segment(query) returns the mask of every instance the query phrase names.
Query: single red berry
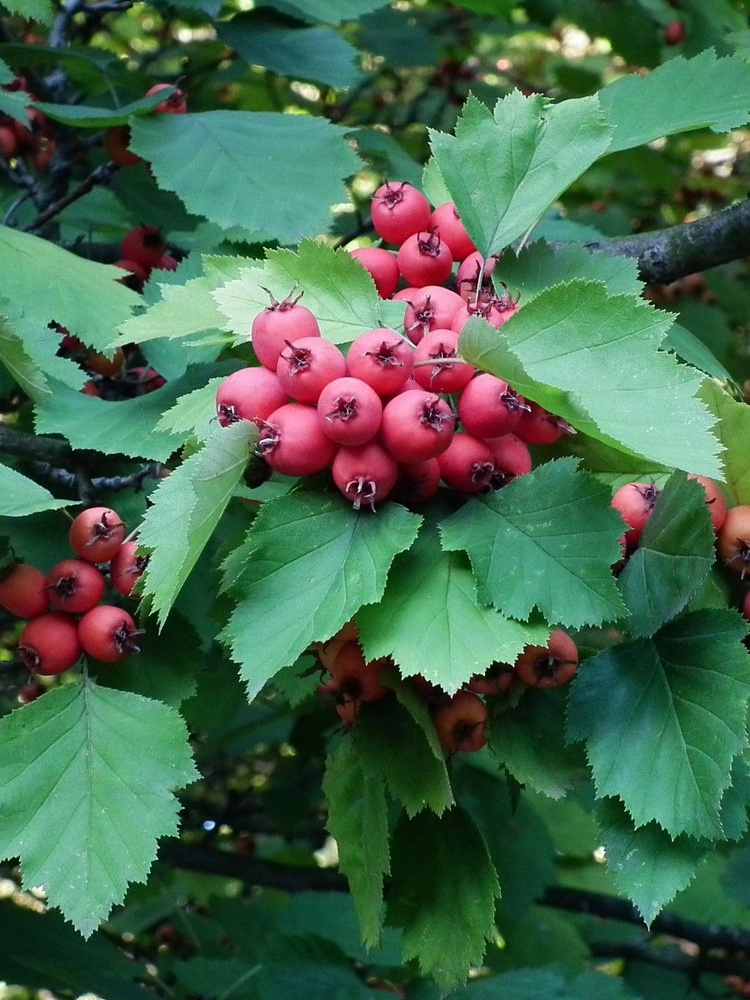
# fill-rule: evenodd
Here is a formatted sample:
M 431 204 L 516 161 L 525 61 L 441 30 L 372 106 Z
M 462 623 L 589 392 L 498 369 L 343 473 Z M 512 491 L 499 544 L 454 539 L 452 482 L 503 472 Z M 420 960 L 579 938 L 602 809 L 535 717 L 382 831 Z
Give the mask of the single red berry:
M 375 504 L 389 496 L 397 480 L 397 465 L 395 459 L 380 445 L 373 441 L 358 447 L 341 447 L 332 462 L 332 473 L 335 484 L 343 495 L 351 502 L 356 511 L 366 506 L 375 512 Z
M 624 537 L 628 548 L 633 549 L 638 546 L 642 532 L 652 513 L 661 491 L 652 483 L 631 483 L 619 488 L 612 497 L 611 505 L 618 511 L 629 528 Z
M 470 381 L 461 394 L 458 401 L 459 418 L 467 432 L 479 438 L 495 438 L 510 432 L 515 432 L 522 414 L 530 405 L 504 381 L 488 373 L 482 373 Z
M 257 421 L 260 431 L 257 452 L 273 470 L 288 476 L 304 476 L 316 474 L 331 465 L 336 449 L 334 442 L 326 435 L 321 425 L 316 408 L 300 403 L 288 403 L 276 410 L 264 421 Z
M 460 752 L 476 752 L 486 745 L 486 735 L 487 709 L 483 701 L 474 693 L 462 690 L 458 692 L 450 698 L 438 704 L 434 711 L 433 720 L 440 743 L 444 751 L 449 754 Z
M 49 612 L 36 617 L 27 624 L 19 639 L 18 653 L 24 667 L 40 675 L 54 675 L 70 670 L 76 663 L 83 652 L 78 636 L 77 623 L 70 615 L 60 612 Z
M 301 338 L 320 337 L 320 329 L 312 312 L 299 304 L 299 296 L 295 297 L 291 294 L 279 302 L 271 295 L 271 304 L 254 318 L 251 329 L 251 338 L 253 349 L 258 359 L 263 366 L 276 373 L 279 356 L 288 342 L 293 342 Z
M 491 490 L 495 469 L 490 450 L 485 442 L 468 434 L 456 432 L 447 449 L 437 457 L 442 479 L 450 488 L 460 493 L 471 495 Z
M 540 688 L 551 688 L 560 686 L 568 682 L 576 672 L 579 660 L 578 650 L 574 641 L 562 630 L 556 629 L 551 634 L 546 647 L 527 645 L 515 662 L 515 673 L 525 685 Z
M 369 273 L 373 279 L 380 297 L 384 299 L 390 298 L 396 290 L 400 276 L 398 266 L 394 254 L 386 249 L 374 247 L 365 247 L 351 251 L 351 256 L 357 260 Z
M 141 292 L 145 283 L 148 279 L 149 271 L 136 261 L 121 259 L 114 263 L 115 266 L 130 273 L 126 276 L 116 280 L 135 291 Z
M 150 559 L 149 554 L 138 554 L 136 541 L 128 541 L 123 544 L 110 563 L 110 579 L 112 584 L 117 591 L 125 596 L 130 596 L 136 583 L 147 567 Z
M 22 686 L 18 694 L 18 700 L 19 704 L 24 705 L 29 704 L 45 693 L 45 689 L 40 683 L 32 682 Z
M 348 374 L 367 383 L 381 396 L 393 395 L 401 389 L 412 371 L 413 361 L 413 352 L 408 342 L 392 329 L 383 328 L 369 331 L 354 340 L 350 347 L 346 357 Z
M 135 261 L 148 270 L 157 266 L 166 249 L 166 244 L 159 228 L 147 225 L 143 225 L 133 229 L 127 233 L 122 243 L 122 258 Z
M 121 347 L 116 349 L 111 359 L 105 355 L 95 352 L 87 352 L 81 363 L 89 372 L 100 375 L 106 378 L 115 378 L 121 371 L 125 363 L 125 354 Z
M 494 695 L 504 693 L 511 687 L 515 675 L 513 667 L 507 664 L 496 662 L 482 675 L 474 675 L 468 683 L 468 689 L 478 695 Z
M 448 278 L 452 270 L 453 260 L 449 247 L 440 237 L 437 227 L 430 230 L 422 230 L 408 237 L 402 243 L 397 255 L 397 262 L 400 273 L 409 284 L 416 287 L 422 287 L 426 285 L 440 285 Z
M 528 447 L 514 433 L 508 433 L 499 437 L 486 439 L 486 443 L 490 451 L 495 468 L 493 479 L 493 488 L 499 488 L 518 476 L 529 474 L 532 468 L 532 459 Z
M 0 156 L 7 160 L 13 159 L 18 154 L 18 141 L 15 134 L 11 128 L 6 126 L 0 126 Z
M 684 23 L 678 20 L 673 20 L 666 25 L 663 32 L 663 39 L 665 44 L 669 46 L 674 46 L 682 44 L 686 36 L 686 32 Z
M 283 389 L 276 374 L 263 367 L 247 367 L 233 373 L 220 384 L 216 394 L 217 419 L 223 427 L 242 420 L 265 420 L 276 410 L 288 401 L 288 395 Z
M 134 620 L 125 610 L 109 605 L 98 605 L 84 614 L 78 624 L 78 638 L 83 649 L 88 655 L 101 662 L 114 663 L 139 650 L 136 640 L 138 633 Z
M 347 364 L 344 355 L 336 345 L 321 337 L 304 337 L 287 343 L 280 353 L 276 370 L 278 381 L 285 394 L 299 402 L 316 404 L 323 389 L 327 384 L 345 376 L 347 372 Z
M 380 425 L 383 407 L 380 397 L 371 386 L 359 379 L 344 376 L 333 381 L 324 387 L 317 402 L 317 408 L 322 427 L 327 436 L 338 444 L 350 447 L 362 446 L 375 437 Z
M 494 290 L 491 279 L 498 259 L 497 255 L 491 256 L 486 263 L 481 253 L 476 251 L 466 257 L 459 266 L 456 276 L 456 285 L 459 295 L 464 302 L 476 302 L 485 296 L 494 297 Z
M 164 254 L 154 268 L 160 270 L 175 271 L 178 267 L 179 263 L 177 259 L 168 254 Z
M 449 447 L 455 428 L 455 418 L 448 403 L 440 397 L 422 390 L 412 390 L 398 395 L 388 402 L 383 411 L 380 435 L 383 444 L 399 463 L 412 464 L 436 457 Z
M 380 684 L 379 677 L 389 659 L 383 658 L 367 663 L 357 641 L 349 641 L 341 646 L 329 669 L 332 676 L 331 690 L 335 697 L 338 713 L 347 726 L 353 725 L 358 711 L 361 704 L 374 702 L 382 699 L 388 695 L 388 689 Z
M 142 162 L 141 157 L 131 151 L 129 147 L 131 132 L 130 127 L 126 125 L 118 125 L 107 128 L 104 135 L 104 148 L 109 159 L 120 167 L 127 167 L 134 166 Z
M 434 210 L 431 217 L 430 228 L 438 228 L 440 232 L 440 237 L 448 246 L 454 261 L 462 261 L 472 253 L 476 253 L 476 249 L 461 220 L 455 206 L 451 201 L 440 206 Z
M 0 578 L 0 606 L 18 618 L 34 618 L 46 611 L 49 606 L 49 594 L 46 588 L 47 582 L 45 574 L 37 568 L 27 564 L 17 563 Z
M 410 287 L 395 293 L 394 300 L 403 300 L 407 302 L 404 320 L 404 330 L 411 341 L 417 345 L 428 332 L 438 329 L 449 329 L 456 313 L 463 305 L 462 299 L 454 292 L 439 285 L 428 285 L 421 288 Z
M 437 494 L 441 477 L 440 467 L 437 458 L 432 458 L 424 461 L 411 464 L 398 464 L 398 478 L 392 494 L 392 499 L 406 506 L 415 506 L 426 502 Z
M 528 407 L 522 413 L 515 429 L 515 433 L 520 439 L 528 444 L 544 445 L 551 444 L 567 433 L 571 434 L 575 433 L 573 429 L 564 419 L 549 412 L 534 402 L 528 402 Z
M 435 330 L 428 333 L 420 340 L 413 355 L 414 366 L 413 377 L 419 386 L 429 391 L 449 394 L 462 390 L 472 379 L 476 371 L 474 367 L 461 360 L 454 360 L 459 356 L 458 345 L 459 334 L 451 330 Z
M 125 537 L 125 524 L 114 510 L 106 507 L 92 507 L 83 511 L 74 519 L 69 531 L 69 541 L 72 549 L 80 558 L 91 563 L 108 563 L 119 550 Z
M 481 318 L 491 326 L 498 329 L 518 311 L 518 302 L 509 298 L 490 297 L 476 302 L 471 301 L 466 303 L 463 307 L 456 312 L 451 323 L 451 328 L 460 333 L 468 321 L 475 317 Z
M 405 182 L 388 182 L 377 189 L 372 199 L 371 212 L 373 226 L 380 237 L 387 242 L 398 245 L 402 244 L 409 236 L 428 227 L 431 213 L 428 200 L 411 185 Z
M 687 478 L 698 482 L 703 488 L 706 494 L 706 501 L 711 517 L 714 530 L 717 534 L 721 529 L 726 519 L 728 510 L 724 497 L 716 483 L 710 478 L 694 474 L 689 474 Z
M 728 512 L 721 530 L 718 536 L 718 553 L 723 562 L 743 579 L 750 574 L 750 505 L 741 505 L 731 508 Z
M 187 112 L 186 94 L 178 86 L 171 95 L 153 109 L 155 113 L 178 114 L 183 114 Z M 145 96 L 149 97 L 170 88 L 174 85 L 166 83 L 158 83 L 153 86 L 146 92 Z
M 69 559 L 55 565 L 48 576 L 46 585 L 50 598 L 50 605 L 62 611 L 78 614 L 87 612 L 101 600 L 105 589 L 105 579 L 101 572 L 88 561 Z

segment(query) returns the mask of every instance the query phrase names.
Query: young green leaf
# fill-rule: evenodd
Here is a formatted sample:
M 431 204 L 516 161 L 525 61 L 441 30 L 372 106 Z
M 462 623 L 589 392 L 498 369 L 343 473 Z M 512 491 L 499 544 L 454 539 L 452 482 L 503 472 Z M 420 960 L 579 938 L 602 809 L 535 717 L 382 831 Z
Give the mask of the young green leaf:
M 750 658 L 742 643 L 747 628 L 738 614 L 728 611 L 701 611 L 682 616 L 652 637 L 618 645 L 586 661 L 579 670 L 569 695 L 568 734 L 571 740 L 585 740 L 599 797 L 620 797 L 637 828 L 655 819 L 673 838 L 679 834 L 716 839 L 723 836 L 719 810 L 722 795 L 730 782 L 732 759 L 746 744 L 745 718 L 750 685 Z
M 727 498 L 732 505 L 750 503 L 750 464 L 747 459 L 750 449 L 750 407 L 734 399 L 714 381 L 706 379 L 701 387 L 700 398 L 707 406 L 717 421 L 713 431 L 725 449 L 723 456 L 725 471 L 719 478 L 727 485 Z
M 59 687 L 0 721 L 0 805 L 4 817 L 0 832 L 0 856 L 9 860 L 20 855 L 25 886 L 44 885 L 50 905 L 58 907 L 86 938 L 121 900 L 130 882 L 144 881 L 156 855 L 157 838 L 177 833 L 178 803 L 172 792 L 198 777 L 191 758 L 186 729 L 178 715 L 165 706 L 133 694 L 104 688 L 87 679 Z
M 460 552 L 442 551 L 436 524 L 424 524 L 414 546 L 394 561 L 382 600 L 363 608 L 357 617 L 362 645 L 368 660 L 391 654 L 405 676 L 421 675 L 450 694 L 454 693 L 475 674 L 484 672 L 494 662 L 513 662 L 527 644 L 545 644 L 550 630 L 539 624 L 526 624 L 509 619 L 494 609 L 478 604 L 476 584 L 466 556 Z
M 410 819 L 404 815 L 396 827 L 392 842 L 392 883 L 387 905 L 387 923 L 403 928 L 403 946 L 405 959 L 415 958 L 424 974 L 432 977 L 443 991 L 451 990 L 465 981 L 471 965 L 480 965 L 494 924 L 495 900 L 500 894 L 500 887 L 484 840 L 469 816 L 457 806 L 438 816 L 427 810 Z
M 70 505 L 71 501 L 65 500 L 57 500 L 42 486 L 6 465 L 0 464 L 0 516 L 23 517 L 40 511 L 58 509 Z
M 291 116 L 280 113 L 218 110 L 195 114 L 154 116 L 133 121 L 130 148 L 149 162 L 160 187 L 176 192 L 189 211 L 202 216 L 226 229 L 241 228 L 252 234 L 261 233 L 281 243 L 293 243 L 305 236 L 313 236 L 329 229 L 329 206 L 347 200 L 343 180 L 357 170 L 360 162 L 347 143 L 343 131 L 322 118 Z
M 368 947 L 375 947 L 380 940 L 382 917 L 383 879 L 389 872 L 390 861 L 389 856 L 387 809 L 383 777 L 365 771 L 358 749 L 350 739 L 343 739 L 327 761 L 323 789 L 328 805 L 327 828 L 338 844 L 340 870 L 347 876 L 358 915 L 363 940 Z
M 625 625 L 631 636 L 649 636 L 680 612 L 701 586 L 715 560 L 715 538 L 703 488 L 697 483 L 687 480 L 683 473 L 675 472 L 667 482 L 645 527 L 638 548 L 632 553 L 619 577 L 620 589 L 631 616 Z
M 183 462 L 152 494 L 153 504 L 147 511 L 139 531 L 139 543 L 151 553 L 142 588 L 143 598 L 153 598 L 152 607 L 158 613 L 159 625 L 163 626 L 178 594 L 214 530 L 244 472 L 253 438 L 257 435 L 257 429 L 250 422 L 241 421 L 225 428 L 216 427 L 202 449 Z
M 467 100 L 453 136 L 434 131 L 430 131 L 432 151 L 448 190 L 475 245 L 486 256 L 498 252 L 527 231 L 558 196 L 606 151 L 611 139 L 611 130 L 604 118 L 596 96 L 554 104 L 538 94 L 525 99 L 519 91 L 514 91 L 496 104 L 494 114 L 473 96 Z
M 625 611 L 610 569 L 620 556 L 618 538 L 622 533 L 622 522 L 610 506 L 610 492 L 590 475 L 577 471 L 575 461 L 568 458 L 547 463 L 528 475 L 518 478 L 502 490 L 469 502 L 441 525 L 443 548 L 467 551 L 479 586 L 479 598 L 498 607 L 505 615 L 526 619 L 536 605 L 549 621 L 575 627 L 617 619 Z
M 609 444 L 674 468 L 688 464 L 686 471 L 713 477 L 719 476 L 718 443 L 710 432 L 711 418 L 704 405 L 695 397 L 704 376 L 658 349 L 672 319 L 630 295 L 611 296 L 600 282 L 573 280 L 540 293 L 503 326 L 501 336 L 483 320 L 471 319 L 459 339 L 461 354 L 474 365 L 510 382 L 518 392 L 568 420 L 574 427 Z M 682 443 L 689 437 L 691 445 L 687 455 Z
M 602 843 L 605 849 L 608 867 L 613 872 L 618 889 L 633 902 L 646 924 L 650 925 L 664 906 L 692 881 L 697 867 L 706 855 L 706 845 L 684 836 L 673 838 L 654 822 L 636 828 L 620 802 L 610 797 L 599 803 L 597 810 L 601 829 Z
M 381 599 L 393 557 L 409 548 L 416 537 L 421 518 L 392 503 L 383 505 L 376 516 L 354 512 L 343 498 L 310 492 L 292 494 L 264 504 L 250 532 L 251 555 L 235 584 L 242 597 L 222 635 L 238 664 L 252 698 L 280 668 L 294 661 L 310 642 L 327 640 L 363 606 Z

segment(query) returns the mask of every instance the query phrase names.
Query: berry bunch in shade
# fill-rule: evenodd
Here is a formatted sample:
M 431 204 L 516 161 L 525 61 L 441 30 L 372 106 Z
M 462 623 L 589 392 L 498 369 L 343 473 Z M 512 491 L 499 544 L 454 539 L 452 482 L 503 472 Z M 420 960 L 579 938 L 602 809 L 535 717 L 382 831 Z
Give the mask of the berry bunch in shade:
M 0 114 L 0 159 L 10 162 L 21 159 L 28 167 L 42 174 L 47 172 L 56 149 L 57 126 L 40 110 L 33 106 L 40 99 L 31 90 L 28 80 L 23 75 L 16 75 L 14 80 L 0 89 L 9 92 L 22 92 L 27 94 L 30 105 L 27 109 L 28 115 L 28 124 L 24 124 L 5 114 Z
M 478 315 L 498 329 L 518 310 L 520 302 L 506 288 L 498 295 L 489 278 L 498 260 L 485 261 L 476 251 L 452 203 L 431 210 L 426 198 L 408 183 L 384 184 L 373 197 L 372 216 L 377 233 L 386 241 L 401 245 L 397 255 L 379 246 L 351 252 L 370 274 L 381 296 L 404 302 L 404 333 L 385 327 L 361 333 L 345 351 L 323 338 L 317 319 L 294 291 L 281 300 L 270 294 L 270 304 L 254 318 L 249 336 L 260 367 L 246 367 L 226 378 L 217 391 L 217 417 L 222 426 L 241 420 L 253 421 L 259 429 L 258 455 L 273 472 L 298 478 L 330 471 L 335 485 L 356 510 L 377 510 L 377 504 L 389 497 L 410 506 L 427 502 L 442 487 L 466 497 L 495 489 L 532 470 L 529 444 L 551 444 L 572 428 L 563 420 L 522 397 L 510 384 L 465 362 L 458 353 L 459 334 L 468 320 Z
M 168 253 L 163 234 L 159 228 L 151 225 L 142 224 L 128 232 L 122 241 L 121 256 L 114 265 L 129 273 L 119 281 L 136 291 L 140 292 L 154 270 L 175 270 L 179 262 Z
M 475 752 L 487 745 L 486 731 L 491 711 L 512 688 L 558 688 L 572 680 L 580 659 L 574 640 L 559 628 L 551 633 L 546 646 L 526 646 L 513 664 L 495 663 L 482 675 L 476 675 L 452 697 L 419 675 L 410 679 L 411 687 L 428 706 L 439 742 L 448 756 L 458 752 Z M 382 672 L 395 664 L 389 656 L 367 662 L 360 646 L 357 625 L 352 619 L 327 642 L 313 644 L 326 679 L 319 687 L 320 694 L 334 698 L 337 713 L 348 730 L 355 725 L 361 705 L 379 702 L 389 697 L 393 692 L 383 683 Z
M 107 582 L 118 598 L 131 596 L 134 586 L 147 565 L 148 557 L 138 554 L 136 543 L 125 539 L 126 526 L 117 513 L 109 507 L 91 507 L 79 514 L 70 525 L 69 540 L 74 556 L 58 563 L 47 573 L 32 565 L 14 560 L 0 574 L 0 606 L 16 618 L 28 620 L 19 638 L 18 655 L 21 663 L 36 675 L 49 676 L 63 673 L 74 667 L 83 654 L 104 663 L 115 663 L 138 651 L 137 638 L 139 633 L 131 614 L 106 598 Z M 33 699 L 29 690 L 24 703 Z

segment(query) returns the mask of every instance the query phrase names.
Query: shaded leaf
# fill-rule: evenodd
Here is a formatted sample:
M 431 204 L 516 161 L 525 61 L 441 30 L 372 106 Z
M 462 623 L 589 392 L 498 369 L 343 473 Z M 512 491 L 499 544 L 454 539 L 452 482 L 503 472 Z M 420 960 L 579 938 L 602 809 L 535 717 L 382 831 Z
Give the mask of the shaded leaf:
M 20 517 L 46 510 L 58 509 L 70 505 L 70 500 L 56 500 L 45 488 L 6 465 L 0 464 L 0 516 Z

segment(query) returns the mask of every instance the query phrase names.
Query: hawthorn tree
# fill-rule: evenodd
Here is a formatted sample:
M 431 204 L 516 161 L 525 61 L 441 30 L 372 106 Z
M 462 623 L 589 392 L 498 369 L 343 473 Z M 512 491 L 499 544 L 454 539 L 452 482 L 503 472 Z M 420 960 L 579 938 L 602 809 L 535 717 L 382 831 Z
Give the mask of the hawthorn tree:
M 750 994 L 747 701 L 750 691 L 750 411 L 747 404 L 750 219 L 743 176 L 750 102 L 747 25 L 739 1 L 409 0 L 3 0 L 0 4 L 0 838 L 0 981 L 63 996 L 206 998 L 363 997 L 377 990 L 412 998 L 686 998 Z

